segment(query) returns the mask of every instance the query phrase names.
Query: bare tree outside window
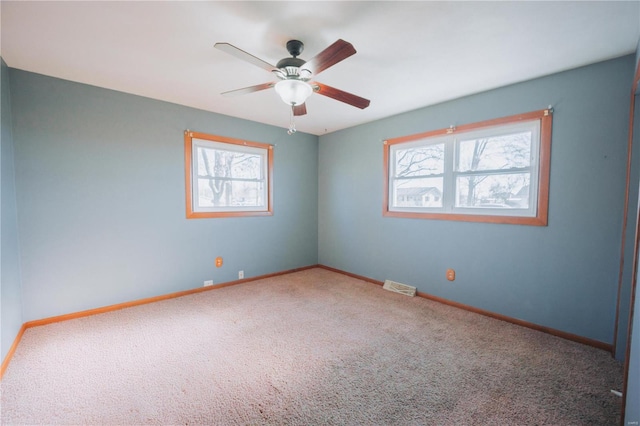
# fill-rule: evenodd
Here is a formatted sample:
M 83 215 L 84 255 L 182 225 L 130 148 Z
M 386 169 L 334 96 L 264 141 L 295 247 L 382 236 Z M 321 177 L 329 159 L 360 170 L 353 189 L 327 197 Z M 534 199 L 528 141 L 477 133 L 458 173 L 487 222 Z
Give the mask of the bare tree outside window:
M 530 181 L 531 149 L 531 132 L 522 132 L 518 133 L 472 140 L 465 140 L 458 143 L 459 150 L 457 171 L 466 173 L 464 177 L 458 177 L 456 205 L 460 207 L 522 208 L 528 208 L 528 197 L 522 198 L 524 190 L 527 194 Z
M 396 177 L 400 178 L 412 176 L 415 177 L 443 173 L 444 169 L 444 144 L 433 144 L 428 146 L 396 150 Z

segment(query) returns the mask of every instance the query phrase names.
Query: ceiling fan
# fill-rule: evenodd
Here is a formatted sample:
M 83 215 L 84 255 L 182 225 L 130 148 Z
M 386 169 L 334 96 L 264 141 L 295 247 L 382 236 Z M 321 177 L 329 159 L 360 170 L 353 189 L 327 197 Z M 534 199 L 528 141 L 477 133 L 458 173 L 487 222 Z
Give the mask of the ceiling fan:
M 292 57 L 282 59 L 274 66 L 228 43 L 216 43 L 214 47 L 236 57 L 273 73 L 280 80 L 229 91 L 222 93 L 223 96 L 235 96 L 259 91 L 274 88 L 284 102 L 292 107 L 292 112 L 295 117 L 307 114 L 305 100 L 314 92 L 362 109 L 369 107 L 369 100 L 312 80 L 321 72 L 356 53 L 354 46 L 344 40 L 339 39 L 307 62 L 299 57 L 304 48 L 304 44 L 298 40 L 291 40 L 286 43 L 286 48 Z

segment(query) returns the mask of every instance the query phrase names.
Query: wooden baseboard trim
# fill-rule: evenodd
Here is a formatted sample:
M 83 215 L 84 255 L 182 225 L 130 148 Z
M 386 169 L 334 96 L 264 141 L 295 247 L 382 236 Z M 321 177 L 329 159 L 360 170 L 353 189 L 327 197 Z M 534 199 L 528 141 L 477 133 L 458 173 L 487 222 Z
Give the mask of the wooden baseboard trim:
M 344 275 L 357 279 L 369 282 L 380 286 L 384 285 L 384 282 L 360 275 L 355 274 L 345 271 L 320 264 L 316 266 L 323 269 L 324 269 Z
M 0 380 L 1 380 L 10 361 L 23 335 L 27 327 L 24 323 L 20 329 L 13 343 L 3 361 L 0 368 Z
M 610 352 L 612 352 L 613 345 L 607 343 L 555 329 L 493 312 L 471 306 L 428 294 L 423 292 L 417 292 L 418 296 L 444 304 L 454 307 L 500 320 L 524 327 L 539 331 L 572 341 L 590 346 Z M 342 274 L 378 285 L 383 285 L 383 282 L 323 265 L 318 265 L 318 267 Z
M 500 320 L 524 327 L 539 331 L 572 341 L 590 346 L 610 352 L 612 349 L 612 345 L 607 343 L 566 332 L 526 321 L 485 310 L 468 305 L 460 303 L 421 292 L 417 292 L 418 296 L 441 303 L 454 307 Z
M 303 267 L 252 277 L 227 282 L 207 287 L 186 290 L 148 298 L 141 299 L 78 312 L 29 321 L 23 324 L 13 344 L 2 363 L 0 374 L 0 381 L 10 361 L 26 329 L 30 328 L 94 315 L 110 312 L 132 307 L 185 296 L 240 284 L 258 280 L 310 269 L 317 267 L 319 265 L 312 265 Z
M 58 322 L 99 314 L 161 301 L 185 296 L 213 290 L 249 282 L 300 271 L 307 269 L 315 268 L 316 264 L 310 266 L 298 268 L 252 277 L 226 282 L 211 286 L 192 289 L 131 301 L 88 310 L 30 321 L 25 324 L 27 328 L 45 325 Z
M 304 267 L 227 282 L 208 287 L 198 288 L 151 297 L 68 314 L 30 321 L 23 324 L 11 347 L 1 365 L 0 374 L 1 379 L 25 331 L 29 328 L 108 312 L 189 295 L 273 277 L 315 268 L 321 268 L 374 284 L 382 286 L 383 282 L 364 276 L 319 264 Z M 569 340 L 611 352 L 612 345 L 599 341 L 521 320 L 442 298 L 418 291 L 418 296 L 454 307 L 546 333 Z

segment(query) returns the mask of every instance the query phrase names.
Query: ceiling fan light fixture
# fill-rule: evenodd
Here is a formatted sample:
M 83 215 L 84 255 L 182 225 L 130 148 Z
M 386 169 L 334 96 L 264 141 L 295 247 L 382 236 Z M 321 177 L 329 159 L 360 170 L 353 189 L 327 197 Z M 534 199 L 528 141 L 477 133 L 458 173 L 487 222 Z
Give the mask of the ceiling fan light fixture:
M 284 103 L 291 106 L 300 105 L 304 104 L 306 100 L 313 92 L 312 86 L 302 80 L 292 79 L 288 79 L 286 80 L 282 80 L 275 84 L 275 89 L 279 96 L 280 96 Z

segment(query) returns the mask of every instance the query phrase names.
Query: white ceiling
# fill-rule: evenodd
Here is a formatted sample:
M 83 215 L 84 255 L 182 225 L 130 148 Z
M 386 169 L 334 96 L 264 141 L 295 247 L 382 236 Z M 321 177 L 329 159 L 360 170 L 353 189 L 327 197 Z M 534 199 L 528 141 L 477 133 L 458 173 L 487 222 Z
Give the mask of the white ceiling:
M 3 59 L 11 67 L 157 99 L 286 128 L 289 124 L 289 109 L 271 89 L 232 98 L 220 96 L 221 92 L 276 80 L 270 73 L 212 47 L 217 42 L 228 42 L 272 64 L 289 55 L 284 45 L 291 38 L 305 42 L 302 59 L 309 59 L 340 38 L 352 43 L 358 53 L 323 72 L 317 81 L 372 100 L 365 111 L 314 93 L 307 101 L 308 115 L 296 118 L 297 130 L 319 135 L 459 97 L 635 52 L 640 35 L 640 1 L 538 2 L 372 2 L 202 2 L 89 2 L 15 2 L 1 1 L 1 52 Z

